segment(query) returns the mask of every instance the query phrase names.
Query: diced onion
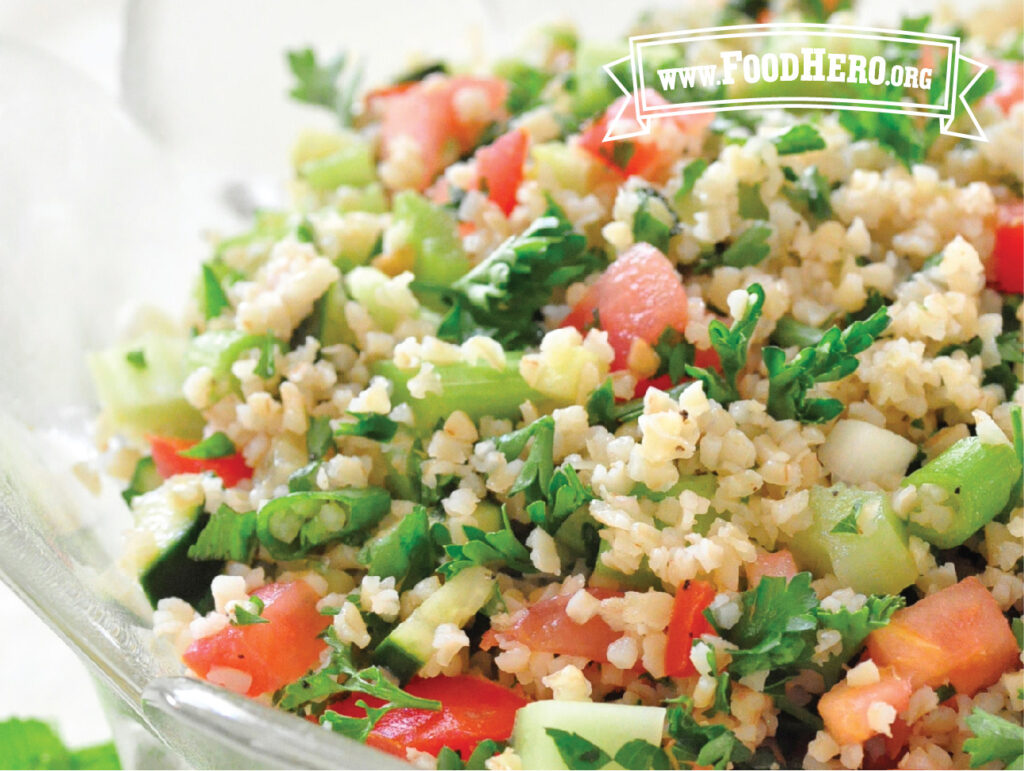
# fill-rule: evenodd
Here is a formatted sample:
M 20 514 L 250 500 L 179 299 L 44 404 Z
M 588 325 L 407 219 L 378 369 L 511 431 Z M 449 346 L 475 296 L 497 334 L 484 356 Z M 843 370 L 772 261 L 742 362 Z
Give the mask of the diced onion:
M 856 485 L 867 482 L 873 482 L 883 486 L 892 485 L 905 475 L 908 466 L 917 453 L 918 447 L 906 439 L 888 430 L 860 420 L 846 419 L 837 423 L 818 453 L 823 466 L 832 474 L 834 480 Z

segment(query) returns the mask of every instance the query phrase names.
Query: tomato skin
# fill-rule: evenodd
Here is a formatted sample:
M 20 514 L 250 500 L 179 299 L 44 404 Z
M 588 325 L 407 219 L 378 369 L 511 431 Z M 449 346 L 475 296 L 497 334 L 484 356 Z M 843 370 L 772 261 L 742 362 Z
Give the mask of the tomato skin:
M 1019 294 L 1024 292 L 1024 199 L 1008 203 L 1000 204 L 997 210 L 995 241 L 989 269 L 990 283 L 993 287 L 1002 292 Z
M 423 173 L 412 187 L 423 191 L 444 167 L 474 146 L 489 122 L 503 118 L 507 84 L 498 78 L 454 77 L 434 76 L 420 82 L 408 84 L 375 95 L 372 101 L 373 110 L 380 115 L 380 134 L 383 157 L 387 159 L 396 153 L 401 140 L 409 140 L 418 146 Z M 459 94 L 468 89 L 478 89 L 487 103 L 480 116 L 462 117 L 457 107 Z
M 226 488 L 233 487 L 243 480 L 252 478 L 253 470 L 246 464 L 243 455 L 238 452 L 226 457 L 211 459 L 195 459 L 182 457 L 179 453 L 193 446 L 198 442 L 171 437 L 148 436 L 153 458 L 158 472 L 165 479 L 177 474 L 196 473 L 211 471 L 221 478 Z
M 246 695 L 253 697 L 276 690 L 304 675 L 317 664 L 326 644 L 317 637 L 330 622 L 330 617 L 320 615 L 316 608 L 319 596 L 307 583 L 300 581 L 267 584 L 254 592 L 266 604 L 261 616 L 269 623 L 243 626 L 229 626 L 210 636 L 194 641 L 182 656 L 185 663 L 204 680 L 213 668 L 223 667 L 248 673 L 252 680 Z
M 1013 107 L 1024 98 L 1024 62 L 1001 60 L 989 60 L 985 62 L 995 70 L 996 80 L 995 85 L 992 91 L 985 95 L 984 101 L 996 105 L 1005 115 L 1009 113 Z
M 574 326 L 582 331 L 593 324 L 596 309 L 601 328 L 608 333 L 608 340 L 615 353 L 612 370 L 627 369 L 629 353 L 635 337 L 651 344 L 656 343 L 666 328 L 670 327 L 680 332 L 684 331 L 688 317 L 687 296 L 680 276 L 670 261 L 657 248 L 645 243 L 640 243 L 633 246 L 614 261 L 563 321 L 561 326 Z
M 979 690 L 996 682 L 1004 672 L 1019 666 L 1019 653 L 1014 635 L 996 600 L 976 577 L 971 576 L 894 613 L 888 625 L 871 632 L 867 639 L 867 655 L 880 666 L 890 666 L 916 688 L 925 685 L 936 688 L 948 682 L 960 693 L 972 696 Z
M 476 154 L 478 179 L 486 186 L 489 199 L 499 206 L 507 217 L 515 207 L 517 191 L 523 179 L 523 167 L 527 152 L 528 136 L 524 130 L 516 129 L 503 135 L 491 144 L 478 150 Z
M 602 115 L 580 134 L 578 141 L 580 147 L 592 155 L 608 168 L 623 178 L 635 175 L 646 177 L 659 176 L 675 159 L 674 155 L 663 153 L 654 132 L 669 130 L 679 130 L 691 134 L 701 134 L 714 118 L 713 114 L 705 113 L 665 118 L 653 122 L 650 133 L 631 138 L 605 142 L 604 138 L 610 126 L 614 123 L 617 133 L 628 133 L 640 129 L 636 116 L 636 109 L 630 97 L 622 96 L 611 104 Z M 648 107 L 667 104 L 666 100 L 654 90 L 647 88 L 644 92 Z M 619 113 L 625 104 L 627 108 L 620 118 Z M 623 151 L 627 145 L 632 148 Z
M 690 658 L 693 641 L 703 635 L 715 631 L 704 615 L 704 611 L 714 599 L 716 591 L 713 585 L 707 582 L 696 580 L 691 580 L 683 583 L 676 592 L 672 614 L 668 629 L 665 653 L 665 666 L 666 674 L 671 677 L 686 677 L 696 674 L 696 670 Z
M 445 745 L 462 754 L 465 759 L 485 738 L 503 742 L 511 736 L 516 711 L 529 701 L 512 690 L 491 681 L 473 676 L 462 675 L 450 677 L 442 676 L 424 679 L 412 679 L 404 689 L 416 697 L 441 701 L 441 711 L 404 708 L 390 710 L 379 721 L 369 735 L 367 744 L 405 759 L 407 747 L 436 756 Z M 382 706 L 382 700 L 354 694 L 328 706 L 329 710 L 355 717 L 364 717 L 366 712 L 355 704 L 361 699 L 372 707 Z
M 480 646 L 485 649 L 497 644 L 496 634 L 523 644 L 535 651 L 574 656 L 580 656 L 596 661 L 608 663 L 607 649 L 610 644 L 621 638 L 622 633 L 614 631 L 598 614 L 582 625 L 575 622 L 566 612 L 566 606 L 573 595 L 559 595 L 536 603 L 516 612 L 509 627 L 498 632 L 489 629 Z M 623 595 L 622 593 L 598 588 L 587 588 L 588 593 L 600 600 Z

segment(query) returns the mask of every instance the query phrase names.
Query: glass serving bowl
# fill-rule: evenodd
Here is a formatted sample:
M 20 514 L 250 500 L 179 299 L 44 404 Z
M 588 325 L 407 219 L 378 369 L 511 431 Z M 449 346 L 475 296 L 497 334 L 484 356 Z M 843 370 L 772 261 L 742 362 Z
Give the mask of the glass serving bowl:
M 113 342 L 127 304 L 180 308 L 198 263 L 205 256 L 202 229 L 240 227 L 231 217 L 241 188 L 247 202 L 284 187 L 288 144 L 299 128 L 317 116 L 286 101 L 282 51 L 311 42 L 326 53 L 354 43 L 366 58 L 370 84 L 405 67 L 411 49 L 459 60 L 496 56 L 518 44 L 527 30 L 560 17 L 573 19 L 584 34 L 606 39 L 625 28 L 637 10 L 628 3 L 550 2 L 376 2 L 371 12 L 353 4 L 305 0 L 285 5 L 238 0 L 214 3 L 149 0 L 128 5 L 123 76 L 125 110 L 86 79 L 37 51 L 0 44 L 0 181 L 0 454 L 0 575 L 89 666 L 97 678 L 124 767 L 379 768 L 400 766 L 396 759 L 264 705 L 183 676 L 181 663 L 155 646 L 145 610 L 135 600 L 138 590 L 111 569 L 130 516 L 115 488 L 88 470 L 98 458 L 90 429 L 96 406 L 83 355 Z

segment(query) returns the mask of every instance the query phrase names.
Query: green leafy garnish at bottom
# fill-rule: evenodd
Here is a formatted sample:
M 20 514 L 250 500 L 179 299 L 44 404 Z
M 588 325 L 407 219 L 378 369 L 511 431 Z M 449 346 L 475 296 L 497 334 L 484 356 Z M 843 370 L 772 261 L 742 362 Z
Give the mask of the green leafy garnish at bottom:
M 975 736 L 965 741 L 963 748 L 971 757 L 971 768 L 977 768 L 982 765 L 994 761 L 1001 762 L 1007 769 L 1018 769 L 1024 767 L 1024 727 L 984 711 L 976 707 L 966 719 L 966 723 Z
M 110 743 L 95 745 L 76 750 L 69 749 L 51 725 L 36 719 L 11 718 L 0 723 L 0 768 L 7 769 L 120 769 L 121 765 L 114 745 Z

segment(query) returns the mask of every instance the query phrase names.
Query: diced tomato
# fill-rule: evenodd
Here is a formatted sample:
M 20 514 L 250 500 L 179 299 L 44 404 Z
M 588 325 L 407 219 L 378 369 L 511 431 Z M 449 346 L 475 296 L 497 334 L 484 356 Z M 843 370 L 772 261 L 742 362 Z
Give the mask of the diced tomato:
M 404 689 L 413 696 L 440 701 L 442 705 L 441 711 L 401 708 L 388 711 L 375 726 L 367 740 L 367 744 L 405 759 L 407 747 L 434 755 L 447 746 L 467 757 L 481 740 L 505 741 L 511 736 L 516 711 L 529 701 L 512 690 L 483 678 L 462 675 L 451 677 L 442 676 L 426 679 L 413 679 Z M 381 707 L 382 700 L 355 694 L 328 706 L 329 710 L 355 717 L 364 717 L 366 712 L 355 703 L 361 699 L 372 707 Z
M 221 631 L 193 642 L 183 656 L 185 663 L 202 678 L 218 684 L 230 684 L 247 675 L 251 678 L 247 689 L 235 688 L 251 697 L 274 691 L 303 676 L 318 663 L 320 655 L 327 645 L 317 637 L 330 622 L 330 618 L 319 614 L 316 607 L 319 597 L 308 584 L 301 581 L 268 584 L 253 592 L 266 604 L 261 616 L 269 623 L 225 627 Z
M 992 256 L 989 265 L 989 283 L 995 288 L 1002 292 L 1019 294 L 1024 292 L 1024 199 L 999 205 L 997 212 L 995 239 Z
M 608 662 L 607 650 L 609 645 L 619 639 L 622 634 L 613 630 L 598 614 L 583 624 L 579 624 L 566 613 L 566 607 L 572 595 L 560 595 L 536 603 L 515 613 L 509 626 L 497 632 L 501 637 L 521 643 L 534 651 L 582 657 L 596 661 Z M 622 595 L 621 593 L 597 588 L 587 588 L 588 593 L 599 599 Z M 484 636 L 480 646 L 485 649 L 497 644 L 495 630 L 489 630 Z
M 612 170 L 624 178 L 633 175 L 655 178 L 665 171 L 678 156 L 674 153 L 665 153 L 658 141 L 658 131 L 680 131 L 690 134 L 701 134 L 714 118 L 710 112 L 683 116 L 675 116 L 652 121 L 650 133 L 626 139 L 604 142 L 609 127 L 614 126 L 617 134 L 628 133 L 641 128 L 636 116 L 636 105 L 629 97 L 623 96 L 612 103 L 601 117 L 581 132 L 578 142 L 580 147 L 595 157 Z M 654 90 L 648 88 L 645 92 L 647 105 L 652 106 L 667 104 L 666 100 Z M 626 104 L 626 111 L 618 117 Z
M 827 730 L 840 745 L 862 743 L 878 733 L 870 724 L 868 714 L 872 704 L 882 702 L 893 707 L 897 713 L 907 709 L 914 688 L 909 680 L 899 677 L 890 669 L 881 669 L 879 681 L 870 685 L 851 686 L 845 678 L 820 698 L 818 709 Z
M 891 666 L 915 688 L 925 685 L 935 688 L 949 682 L 960 693 L 970 696 L 997 681 L 1003 673 L 1019 665 L 1019 653 L 1014 635 L 996 600 L 975 576 L 971 576 L 894 613 L 888 626 L 872 631 L 867 640 L 867 654 L 880 666 Z
M 999 107 L 1004 114 L 1008 114 L 1013 106 L 1024 99 L 1024 62 L 1018 61 L 996 60 L 988 60 L 985 62 L 994 68 L 996 79 L 994 88 L 984 97 L 984 101 L 994 104 Z
M 675 596 L 673 610 L 668 629 L 665 653 L 665 668 L 667 676 L 676 677 L 684 677 L 696 674 L 696 670 L 690 658 L 693 641 L 701 636 L 712 632 L 713 628 L 703 613 L 715 597 L 716 591 L 712 584 L 695 579 L 681 584 Z
M 626 369 L 630 350 L 635 337 L 654 345 L 667 327 L 683 332 L 688 316 L 687 296 L 680 276 L 670 261 L 657 248 L 645 243 L 640 243 L 633 246 L 614 261 L 563 321 L 562 326 L 574 326 L 582 331 L 593 325 L 595 308 L 602 328 L 607 332 L 609 341 L 615 352 L 612 370 Z
M 195 445 L 195 441 L 169 437 L 147 436 L 151 447 L 153 460 L 160 475 L 166 479 L 177 474 L 196 473 L 211 471 L 221 478 L 226 488 L 233 487 L 241 481 L 252 477 L 253 471 L 246 463 L 241 453 L 237 452 L 229 456 L 211 459 L 196 459 L 183 457 L 179 454 Z
M 417 146 L 423 174 L 415 185 L 416 189 L 424 190 L 444 167 L 475 146 L 484 130 L 492 122 L 503 119 L 507 85 L 502 79 L 490 78 L 435 76 L 409 86 L 376 96 L 373 103 L 374 111 L 381 116 L 380 134 L 384 158 L 391 158 L 403 140 L 408 140 Z M 483 100 L 471 109 L 465 108 L 465 103 L 476 99 Z
M 791 552 L 786 549 L 781 549 L 775 552 L 760 551 L 755 561 L 744 565 L 748 584 L 748 588 L 754 588 L 764 576 L 784 577 L 789 579 L 796 575 L 798 570 L 795 560 Z
M 524 130 L 518 128 L 503 135 L 490 145 L 479 149 L 476 153 L 478 179 L 485 185 L 489 199 L 498 205 L 507 217 L 515 207 L 517 190 L 523 179 L 523 167 L 526 157 L 528 137 Z

